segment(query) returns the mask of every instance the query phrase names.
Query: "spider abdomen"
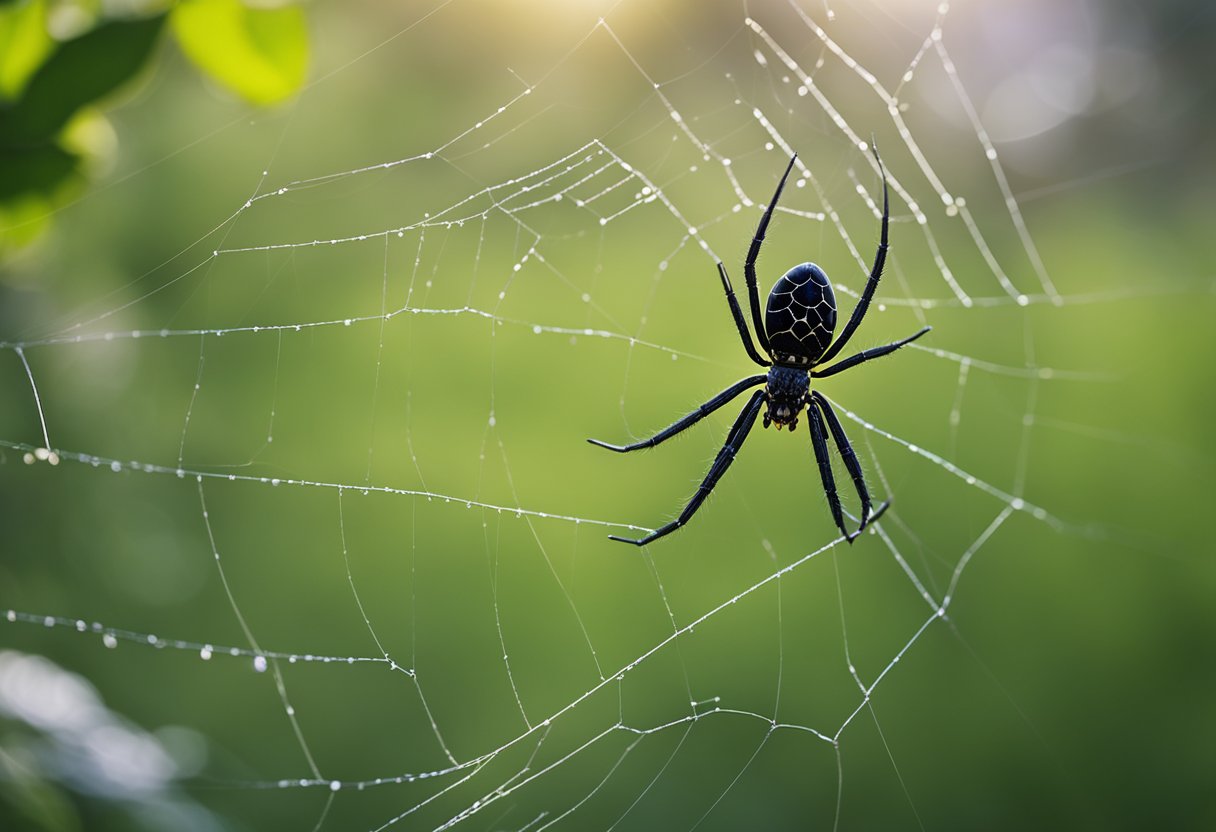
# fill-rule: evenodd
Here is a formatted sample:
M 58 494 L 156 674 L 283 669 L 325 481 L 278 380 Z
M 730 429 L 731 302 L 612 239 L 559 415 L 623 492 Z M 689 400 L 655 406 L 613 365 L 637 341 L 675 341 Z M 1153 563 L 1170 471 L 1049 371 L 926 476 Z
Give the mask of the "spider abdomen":
M 831 284 L 823 270 L 813 263 L 803 263 L 791 269 L 776 281 L 768 296 L 765 324 L 774 359 L 780 364 L 809 365 L 824 353 L 831 342 L 837 318 L 836 302 Z

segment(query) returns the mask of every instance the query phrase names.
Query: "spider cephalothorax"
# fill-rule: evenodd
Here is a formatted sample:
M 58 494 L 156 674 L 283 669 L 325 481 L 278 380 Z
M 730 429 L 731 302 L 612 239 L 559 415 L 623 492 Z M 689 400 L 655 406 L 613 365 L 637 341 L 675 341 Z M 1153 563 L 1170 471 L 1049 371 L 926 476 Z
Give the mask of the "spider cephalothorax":
M 796 428 L 798 416 L 806 404 L 809 393 L 809 375 L 805 369 L 777 365 L 770 368 L 766 377 L 765 396 L 767 403 L 767 410 L 763 417 L 763 425 L 766 429 L 771 423 L 776 425 L 779 430 L 788 423 L 791 432 Z
M 885 173 L 875 148 L 874 155 L 883 179 L 883 207 L 880 240 L 866 286 L 839 338 L 833 339 L 838 314 L 833 289 L 824 271 L 812 262 L 795 266 L 778 279 L 769 294 L 766 313 L 762 320 L 755 267 L 772 214 L 797 158 L 792 159 L 760 221 L 744 264 L 753 325 L 759 346 L 769 358 L 763 358 L 756 348 L 723 264 L 718 262 L 719 274 L 733 318 L 749 358 L 769 371 L 741 380 L 656 435 L 623 447 L 591 439 L 592 443 L 621 453 L 655 445 L 686 429 L 748 389 L 764 384 L 764 389 L 755 391 L 734 423 L 724 445 L 698 489 L 678 518 L 638 540 L 612 536 L 616 540 L 642 545 L 670 533 L 687 523 L 728 469 L 764 406 L 763 426 L 796 428 L 799 414 L 806 408 L 814 453 L 833 520 L 847 541 L 851 541 L 871 522 L 884 512 L 889 502 L 874 509 L 859 462 L 840 421 L 825 396 L 810 389 L 810 379 L 830 376 L 872 359 L 886 355 L 928 332 L 929 326 L 900 341 L 861 351 L 826 369 L 815 369 L 834 360 L 859 326 L 878 287 L 888 248 L 889 206 Z M 850 533 L 845 527 L 842 508 L 836 489 L 827 442 L 829 432 L 861 501 L 861 519 L 857 530 Z

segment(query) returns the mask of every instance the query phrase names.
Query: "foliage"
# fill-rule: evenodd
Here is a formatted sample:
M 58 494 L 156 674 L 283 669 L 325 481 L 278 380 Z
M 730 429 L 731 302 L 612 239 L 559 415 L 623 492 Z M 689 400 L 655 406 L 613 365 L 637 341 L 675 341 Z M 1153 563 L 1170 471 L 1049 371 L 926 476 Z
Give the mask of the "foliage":
M 185 55 L 210 79 L 253 105 L 267 106 L 282 102 L 300 90 L 307 72 L 309 45 L 304 13 L 297 5 L 268 9 L 249 8 L 238 0 L 189 0 L 136 17 L 106 17 L 64 39 L 56 39 L 55 15 L 48 0 L 0 3 L 0 168 L 6 172 L 0 179 L 0 253 L 31 242 L 48 226 L 54 210 L 79 194 L 107 154 L 106 144 L 93 139 L 108 132 L 98 109 L 133 87 L 155 57 L 166 21 Z

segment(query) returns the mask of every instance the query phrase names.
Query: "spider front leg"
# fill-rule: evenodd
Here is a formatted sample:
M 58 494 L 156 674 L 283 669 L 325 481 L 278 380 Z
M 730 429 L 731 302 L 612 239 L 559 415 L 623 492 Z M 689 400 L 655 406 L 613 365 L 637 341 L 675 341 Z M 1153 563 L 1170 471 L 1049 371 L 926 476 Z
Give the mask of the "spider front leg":
M 814 452 L 820 472 L 822 484 L 834 522 L 847 542 L 851 542 L 853 538 L 845 527 L 842 508 L 835 484 L 822 420 L 814 399 L 807 403 L 808 418 Z
M 825 397 L 816 391 L 812 391 L 811 407 L 817 407 L 826 422 L 834 442 L 845 466 L 852 479 L 861 503 L 861 520 L 857 533 L 864 529 L 868 521 L 872 506 L 871 498 L 856 454 L 838 418 Z
M 839 420 L 827 399 L 815 390 L 808 397 L 807 405 L 814 449 L 820 470 L 824 488 L 834 520 L 847 542 L 851 543 L 870 524 L 878 520 L 890 506 L 890 500 L 885 501 L 874 511 L 858 458 Z M 852 533 L 848 532 L 843 523 L 843 512 L 834 482 L 823 424 L 824 418 L 845 466 L 852 479 L 861 503 L 861 519 L 858 529 Z
M 812 391 L 813 406 L 817 406 L 821 410 L 831 435 L 844 464 L 852 479 L 861 503 L 860 524 L 853 537 L 859 535 L 868 525 L 885 511 L 890 501 L 884 503 L 877 512 L 872 512 L 872 502 L 858 458 L 837 415 L 827 399 L 817 391 Z
M 731 464 L 755 422 L 765 398 L 765 390 L 756 390 L 742 411 L 733 426 L 723 446 L 695 494 L 683 510 L 677 519 L 665 525 L 639 540 L 610 535 L 610 539 L 642 546 L 668 534 L 685 525 L 699 508 Z

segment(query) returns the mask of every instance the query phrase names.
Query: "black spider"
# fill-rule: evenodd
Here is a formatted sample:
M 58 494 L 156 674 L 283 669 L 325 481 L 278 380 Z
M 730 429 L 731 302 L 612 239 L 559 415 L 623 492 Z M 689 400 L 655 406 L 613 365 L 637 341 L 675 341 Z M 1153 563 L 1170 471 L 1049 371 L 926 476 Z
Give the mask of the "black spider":
M 825 396 L 810 389 L 810 378 L 825 378 L 889 353 L 929 332 L 930 326 L 907 338 L 882 346 L 863 350 L 824 370 L 814 368 L 835 358 L 862 322 L 880 279 L 888 247 L 889 205 L 885 172 L 875 147 L 873 150 L 883 180 L 883 211 L 880 240 L 867 284 L 839 338 L 832 340 L 837 318 L 834 291 L 823 269 L 812 263 L 799 264 L 779 278 L 769 294 L 766 315 L 761 319 L 755 266 L 772 214 L 795 162 L 795 153 L 760 221 L 743 266 L 758 343 L 771 360 L 766 360 L 757 352 L 723 264 L 717 265 L 731 312 L 749 358 L 770 370 L 741 380 L 654 436 L 622 447 L 589 438 L 590 443 L 622 453 L 656 445 L 691 426 L 748 389 L 765 383 L 765 388 L 754 392 L 732 427 L 724 445 L 695 494 L 676 520 L 637 540 L 610 535 L 612 539 L 642 546 L 687 524 L 726 471 L 751 430 L 763 404 L 768 403 L 762 425 L 789 426 L 792 433 L 804 405 L 807 409 L 813 446 L 824 489 L 835 523 L 849 543 L 886 510 L 889 500 L 874 511 L 859 462 L 840 421 Z M 855 533 L 847 532 L 831 468 L 824 421 L 861 500 L 861 521 Z

